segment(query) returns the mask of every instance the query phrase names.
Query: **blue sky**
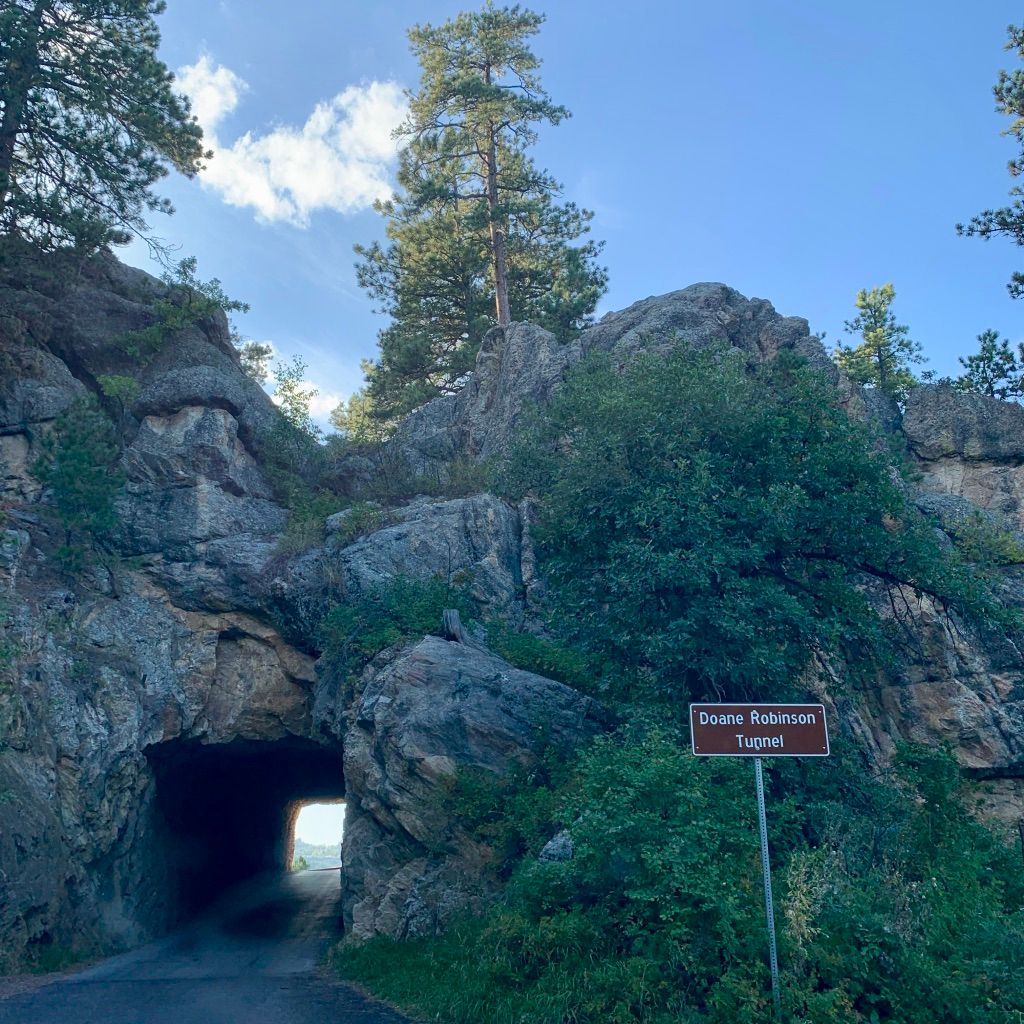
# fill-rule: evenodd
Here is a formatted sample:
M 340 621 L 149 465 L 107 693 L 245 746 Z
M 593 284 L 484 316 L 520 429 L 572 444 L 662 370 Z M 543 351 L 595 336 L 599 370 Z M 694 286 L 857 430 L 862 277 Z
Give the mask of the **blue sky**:
M 1003 47 L 1006 25 L 1020 18 L 1019 5 L 990 0 L 974 4 L 728 0 L 714 4 L 553 0 L 529 4 L 548 18 L 535 44 L 549 93 L 573 112 L 573 119 L 543 131 L 535 154 L 565 185 L 565 195 L 595 210 L 594 235 L 603 240 L 611 284 L 598 313 L 702 280 L 723 281 L 747 295 L 769 299 L 781 313 L 805 316 L 830 346 L 840 337 L 858 288 L 894 282 L 897 312 L 940 374 L 957 372 L 956 356 L 971 350 L 977 333 L 990 326 L 1020 341 L 1022 304 L 1009 299 L 1004 283 L 1024 257 L 1011 243 L 957 238 L 953 224 L 1006 200 L 1014 141 L 999 134 L 1008 121 L 994 112 L 991 90 L 999 68 L 1015 66 Z M 165 179 L 161 189 L 179 210 L 173 218 L 154 218 L 154 232 L 199 260 L 200 276 L 220 278 L 229 294 L 252 303 L 252 311 L 235 319 L 244 334 L 304 359 L 322 394 L 318 413 L 360 385 L 359 359 L 373 356 L 380 319 L 354 281 L 352 245 L 382 237 L 382 223 L 368 203 L 387 186 L 393 163 L 388 131 L 400 108 L 400 88 L 415 86 L 419 72 L 408 51 L 405 29 L 416 22 L 438 22 L 471 5 L 455 2 L 292 0 L 286 11 L 250 0 L 168 0 L 161 56 L 190 90 L 218 154 L 201 180 Z M 143 246 L 127 250 L 128 262 L 147 265 Z

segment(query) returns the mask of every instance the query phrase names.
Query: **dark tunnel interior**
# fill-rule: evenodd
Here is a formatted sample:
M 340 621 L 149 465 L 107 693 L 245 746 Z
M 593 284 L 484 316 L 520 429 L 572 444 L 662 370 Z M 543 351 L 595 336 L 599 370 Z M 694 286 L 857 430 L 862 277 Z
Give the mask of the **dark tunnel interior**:
M 315 800 L 337 800 L 344 796 L 341 751 L 298 739 L 262 742 L 237 741 L 227 744 L 203 744 L 192 741 L 169 741 L 146 751 L 156 779 L 156 808 L 177 884 L 176 904 L 181 916 L 189 916 L 213 901 L 223 890 L 251 876 L 269 870 L 284 870 L 290 851 L 290 829 L 299 804 Z

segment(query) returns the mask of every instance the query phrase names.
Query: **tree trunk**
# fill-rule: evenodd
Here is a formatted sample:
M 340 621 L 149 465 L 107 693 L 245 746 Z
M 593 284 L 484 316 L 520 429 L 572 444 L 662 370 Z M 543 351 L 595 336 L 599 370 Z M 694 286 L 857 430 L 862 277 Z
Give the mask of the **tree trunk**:
M 485 160 L 487 202 L 489 215 L 489 227 L 496 298 L 496 313 L 499 326 L 506 329 L 511 323 L 508 294 L 505 233 L 497 212 L 499 200 L 497 178 L 496 130 L 493 124 L 488 123 L 487 152 Z M 491 84 L 491 70 L 488 66 L 485 73 L 486 83 Z
M 17 142 L 24 120 L 29 94 L 37 76 L 39 68 L 38 43 L 46 0 L 36 0 L 26 35 L 18 50 L 9 60 L 6 69 L 8 79 L 2 119 L 0 119 L 0 226 L 6 211 L 11 185 L 11 175 Z
M 493 136 L 488 158 L 488 173 L 487 190 L 490 219 L 489 225 L 496 296 L 496 310 L 499 327 L 507 328 L 511 322 L 508 293 L 505 234 L 496 212 L 498 203 L 497 184 L 496 155 Z

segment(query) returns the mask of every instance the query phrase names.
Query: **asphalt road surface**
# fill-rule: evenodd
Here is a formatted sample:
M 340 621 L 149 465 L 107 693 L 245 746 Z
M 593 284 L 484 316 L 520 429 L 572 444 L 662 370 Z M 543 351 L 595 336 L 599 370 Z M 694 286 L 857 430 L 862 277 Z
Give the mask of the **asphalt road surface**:
M 228 893 L 209 913 L 168 937 L 56 981 L 34 991 L 0 1000 L 1 1024 L 408 1024 L 405 1018 L 360 996 L 356 991 L 317 972 L 318 961 L 331 940 L 337 940 L 340 909 L 338 877 L 335 871 L 317 871 L 253 880 Z

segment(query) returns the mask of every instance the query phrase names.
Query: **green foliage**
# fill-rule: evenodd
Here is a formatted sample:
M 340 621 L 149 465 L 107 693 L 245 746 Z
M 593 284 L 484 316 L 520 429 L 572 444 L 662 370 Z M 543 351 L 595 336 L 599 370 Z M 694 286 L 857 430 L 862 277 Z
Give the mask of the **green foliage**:
M 606 667 L 599 658 L 591 657 L 584 651 L 554 639 L 544 638 L 530 632 L 518 632 L 501 623 L 495 622 L 488 625 L 489 646 L 492 650 L 514 666 L 564 683 L 581 692 L 592 693 L 600 690 Z
M 145 365 L 178 332 L 200 324 L 221 312 L 246 311 L 250 308 L 246 303 L 229 298 L 217 278 L 204 282 L 197 277 L 197 259 L 189 256 L 176 264 L 172 271 L 166 271 L 161 278 L 165 288 L 153 308 L 153 321 L 145 327 L 126 332 L 114 340 L 124 351 Z
M 3 120 L 0 126 L 0 235 L 24 237 L 47 249 L 72 244 L 88 252 L 126 239 L 125 231 L 145 232 L 147 211 L 171 212 L 170 203 L 155 196 L 149 188 L 172 167 L 191 178 L 202 166 L 201 128 L 189 114 L 189 103 L 173 88 L 173 77 L 156 55 L 160 39 L 155 18 L 166 6 L 156 0 L 11 0 L 0 7 L 0 79 L 3 83 Z
M 998 331 L 987 330 L 978 335 L 979 352 L 958 360 L 967 372 L 953 382 L 953 386 L 964 392 L 980 394 L 1005 400 L 1014 400 L 1024 397 L 1024 344 L 1019 344 L 1015 353 L 1007 339 L 999 340 Z
M 138 395 L 139 391 L 139 384 L 135 378 L 124 375 L 101 375 L 96 379 L 104 396 L 115 400 L 125 407 L 131 404 Z
M 956 544 L 964 559 L 984 570 L 997 570 L 1024 563 L 1024 545 L 1010 532 L 996 524 L 991 517 L 981 512 L 977 512 L 965 522 L 951 530 Z
M 917 382 L 909 365 L 922 362 L 921 345 L 908 337 L 909 327 L 897 323 L 891 308 L 895 295 L 892 283 L 858 293 L 856 303 L 858 314 L 854 319 L 845 323 L 846 332 L 862 336 L 861 344 L 854 346 L 838 345 L 833 356 L 838 366 L 856 383 L 873 387 L 900 400 L 906 397 L 907 391 Z
M 325 617 L 321 625 L 320 643 L 324 653 L 324 667 L 342 679 L 350 679 L 380 652 L 397 643 L 431 634 L 438 635 L 442 627 L 442 611 L 447 608 L 457 609 L 465 622 L 475 615 L 475 606 L 459 582 L 450 582 L 438 576 L 426 581 L 420 581 L 398 577 L 375 592 L 361 595 L 348 603 L 336 605 Z
M 342 546 L 352 543 L 360 537 L 381 527 L 385 520 L 385 515 L 378 505 L 372 502 L 357 502 L 353 504 L 329 492 L 312 490 L 306 493 L 300 491 L 295 494 L 289 508 L 289 519 L 285 530 L 280 537 L 277 549 L 279 554 L 290 555 L 298 554 L 322 543 L 326 537 L 325 524 L 328 517 L 343 511 L 347 513 L 340 528 L 333 534 Z
M 232 341 L 239 353 L 241 365 L 244 373 L 258 384 L 263 385 L 269 377 L 269 364 L 273 354 L 273 349 L 271 345 L 243 339 L 233 330 L 232 335 Z
M 439 26 L 418 26 L 408 33 L 422 72 L 419 89 L 411 98 L 410 117 L 397 133 L 404 143 L 398 174 L 399 192 L 376 208 L 387 220 L 388 243 L 356 247 L 358 281 L 393 321 L 379 336 L 380 358 L 365 367 L 370 414 L 385 426 L 432 397 L 455 390 L 473 367 L 483 334 L 494 324 L 506 325 L 511 317 L 539 324 L 568 340 L 587 324 L 608 279 L 605 271 L 594 264 L 602 246 L 592 241 L 578 242 L 588 231 L 592 214 L 571 203 L 556 203 L 562 187 L 526 155 L 536 137 L 535 124 L 560 122 L 569 112 L 551 102 L 538 77 L 539 62 L 527 45 L 544 18 L 520 7 L 496 8 L 489 3 L 478 13 L 463 13 Z
M 741 354 L 718 347 L 697 353 L 683 346 L 665 358 L 642 356 L 620 371 L 604 356 L 581 362 L 536 425 L 525 433 L 499 482 L 509 494 L 538 494 L 542 510 L 537 539 L 559 632 L 568 642 L 615 665 L 618 676 L 606 673 L 618 696 L 657 695 L 680 708 L 686 699 L 780 697 L 793 693 L 812 661 L 842 653 L 850 665 L 874 664 L 889 653 L 900 630 L 876 613 L 870 595 L 883 599 L 904 587 L 930 596 L 940 606 L 998 627 L 1018 622 L 990 593 L 978 574 L 942 548 L 932 525 L 908 502 L 893 461 L 865 426 L 849 420 L 832 385 L 785 356 L 749 371 Z
M 309 866 L 307 859 L 304 856 L 300 855 L 295 857 L 292 863 L 291 870 L 294 872 L 299 872 L 308 870 Z
M 308 490 L 297 484 L 293 491 L 286 496 L 289 514 L 288 522 L 277 543 L 276 553 L 287 556 L 299 554 L 323 542 L 325 538 L 325 523 L 327 518 L 345 507 L 344 501 L 332 493 L 315 490 Z
M 330 416 L 331 425 L 350 443 L 363 445 L 384 442 L 393 432 L 393 425 L 374 415 L 375 404 L 366 389 L 361 389 L 353 394 L 333 410 Z M 371 364 L 364 360 L 363 365 L 364 372 L 370 372 Z
M 322 433 L 310 413 L 310 402 L 319 392 L 304 383 L 305 364 L 298 356 L 289 363 L 274 367 L 275 390 L 274 398 L 278 414 L 262 442 L 264 469 L 277 497 L 292 513 L 284 546 L 298 551 L 322 539 L 324 521 L 327 516 L 343 508 L 346 502 L 323 485 L 327 464 L 327 455 Z
M 373 502 L 363 501 L 350 506 L 345 510 L 346 514 L 334 535 L 340 545 L 345 546 L 355 542 L 359 538 L 384 526 L 387 519 L 386 515 L 377 503 Z
M 120 448 L 112 423 L 101 411 L 93 398 L 76 403 L 57 419 L 52 432 L 43 439 L 40 455 L 33 467 L 33 473 L 50 493 L 49 509 L 63 532 L 63 542 L 57 553 L 58 558 L 69 570 L 80 569 L 95 554 L 109 550 L 108 539 L 116 524 L 115 500 L 124 482 L 124 475 L 117 464 Z
M 273 372 L 275 383 L 274 399 L 279 411 L 286 422 L 296 431 L 311 438 L 319 440 L 321 433 L 314 421 L 310 412 L 310 403 L 318 394 L 317 389 L 305 386 L 305 375 L 306 365 L 300 357 L 295 356 L 290 363 L 276 366 Z
M 490 851 L 492 872 L 505 878 L 519 858 L 528 853 L 536 854 L 555 832 L 563 800 L 560 790 L 567 783 L 568 769 L 564 759 L 556 750 L 549 749 L 541 760 L 527 768 L 521 768 L 506 776 L 498 776 L 485 769 L 464 768 L 453 778 L 445 803 L 444 811 L 478 842 L 484 844 Z
M 1024 189 L 1015 184 L 1010 190 L 1011 202 L 1009 206 L 986 210 L 972 218 L 968 224 L 957 224 L 956 229 L 959 235 L 976 236 L 986 241 L 997 236 L 1009 237 L 1017 246 L 1024 245 Z M 1011 124 L 1002 133 L 1011 136 L 1024 147 L 1024 69 L 1018 68 L 1011 71 L 1000 70 L 997 82 L 993 89 L 997 111 L 1013 119 Z M 1024 58 L 1024 27 L 1009 25 L 1005 50 L 1016 52 L 1018 58 Z M 1024 296 L 1024 274 L 1014 272 L 1007 287 L 1012 298 Z M 1009 160 L 1008 169 L 1015 180 L 1024 168 L 1024 155 Z
M 755 810 L 749 766 L 730 760 L 693 758 L 669 732 L 638 724 L 582 752 L 558 790 L 558 816 L 572 823 L 573 858 L 553 865 L 524 858 L 501 904 L 482 920 L 464 922 L 438 940 L 397 944 L 381 938 L 359 948 L 340 948 L 332 956 L 337 969 L 423 1017 L 455 1024 L 565 1024 L 763 1023 L 771 1020 Z M 840 754 L 831 764 L 780 765 L 768 782 L 783 794 L 800 786 L 801 799 L 772 799 L 771 810 L 786 1020 L 831 1024 L 1010 1023 L 1024 1006 L 1024 982 L 1018 968 L 1024 947 L 1023 888 L 1013 851 L 967 815 L 957 798 L 959 775 L 949 754 L 914 748 L 903 751 L 892 780 L 871 780 L 857 763 Z M 484 799 L 469 803 L 486 829 L 499 829 Z

